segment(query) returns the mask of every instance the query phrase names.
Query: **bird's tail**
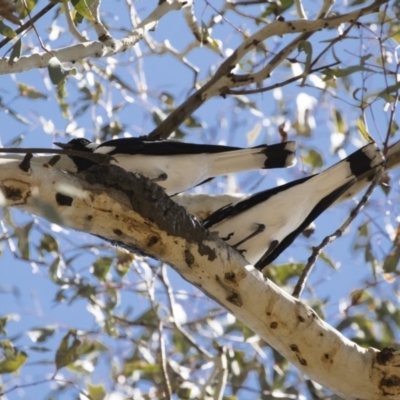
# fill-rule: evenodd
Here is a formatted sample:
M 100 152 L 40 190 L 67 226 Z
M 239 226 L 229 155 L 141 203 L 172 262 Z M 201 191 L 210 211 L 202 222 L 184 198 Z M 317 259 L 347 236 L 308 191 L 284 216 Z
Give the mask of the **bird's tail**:
M 255 147 L 230 151 L 215 153 L 211 155 L 212 159 L 210 166 L 210 176 L 224 175 L 237 172 L 261 169 L 283 168 L 293 166 L 296 162 L 295 154 L 296 144 L 293 140 L 287 142 L 271 145 L 262 145 Z
M 303 185 L 303 190 L 313 194 L 315 200 L 321 200 L 316 208 L 323 210 L 329 207 L 353 184 L 357 181 L 357 178 L 373 170 L 385 162 L 384 156 L 376 144 L 377 143 L 370 143 L 351 154 L 331 167 L 320 173 L 307 178 Z M 297 182 L 296 181 L 285 185 L 289 186 Z
M 308 194 L 311 193 L 316 204 L 313 209 L 303 221 L 296 230 L 287 236 L 275 247 L 265 253 L 255 265 L 256 268 L 261 270 L 266 266 L 273 262 L 294 240 L 298 235 L 301 232 L 356 182 L 358 177 L 373 170 L 385 162 L 385 158 L 375 143 L 370 143 L 321 173 L 313 176 L 301 179 L 302 184 L 298 185 L 299 181 L 292 182 L 281 187 L 287 189 L 291 186 L 296 186 Z M 292 198 L 297 198 L 294 194 Z
M 330 190 L 334 190 L 338 186 L 354 179 L 355 179 L 372 170 L 385 162 L 385 158 L 375 142 L 366 145 L 331 167 L 319 174 L 311 178 L 309 182 L 312 183 L 312 187 L 317 190 L 320 188 L 325 192 L 331 184 Z

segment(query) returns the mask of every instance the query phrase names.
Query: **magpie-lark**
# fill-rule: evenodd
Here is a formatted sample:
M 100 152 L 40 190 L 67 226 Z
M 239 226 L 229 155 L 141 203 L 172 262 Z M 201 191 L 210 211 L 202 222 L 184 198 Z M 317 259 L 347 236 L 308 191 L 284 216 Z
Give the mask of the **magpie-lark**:
M 138 138 L 125 138 L 111 140 L 98 145 L 85 139 L 74 139 L 67 143 L 54 143 L 59 147 L 72 150 L 89 151 L 100 154 L 107 154 L 113 157 L 112 163 L 130 172 L 137 172 L 146 176 L 164 188 L 170 196 L 184 191 L 201 184 L 217 176 L 251 170 L 289 167 L 295 165 L 295 142 L 291 141 L 272 145 L 262 145 L 246 149 L 237 147 L 201 144 L 193 144 L 170 140 L 161 140 L 155 141 L 140 137 Z M 94 161 L 74 156 L 70 156 L 74 163 L 78 172 L 82 171 L 93 165 Z
M 384 163 L 384 157 L 376 145 L 372 143 L 365 146 L 323 172 L 285 184 L 281 186 L 254 194 L 245 199 L 225 206 L 216 211 L 203 221 L 204 226 L 235 248 L 252 264 L 258 269 L 261 270 L 275 260 L 295 239 L 303 230 L 325 210 L 343 193 L 356 182 L 358 177 Z

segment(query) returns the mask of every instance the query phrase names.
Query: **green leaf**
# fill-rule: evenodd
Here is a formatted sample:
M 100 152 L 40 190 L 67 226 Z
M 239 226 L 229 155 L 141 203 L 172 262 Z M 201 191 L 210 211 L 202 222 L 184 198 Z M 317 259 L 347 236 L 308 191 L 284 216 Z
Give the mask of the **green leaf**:
M 116 337 L 118 336 L 118 332 L 116 328 L 115 321 L 114 317 L 112 315 L 108 315 L 108 317 L 105 322 L 104 325 L 103 329 L 105 333 L 107 333 L 109 336 Z
M 76 336 L 76 330 L 70 330 L 63 338 L 58 348 L 56 353 L 55 360 L 56 366 L 58 370 L 62 368 L 71 364 L 79 358 L 79 349 L 81 342 Z M 72 336 L 73 340 L 72 345 L 69 345 L 69 340 Z
M 94 385 L 88 384 L 87 387 L 88 392 L 91 400 L 104 400 L 106 396 L 106 391 L 104 385 Z
M 265 10 L 261 16 L 261 18 L 264 18 L 273 15 L 277 16 L 282 14 L 285 11 L 292 6 L 294 1 L 292 0 L 282 0 L 278 2 L 273 2 L 267 3 L 268 5 L 269 6 L 265 8 Z
M 0 334 L 4 335 L 8 334 L 7 333 L 5 329 L 6 325 L 9 320 L 9 317 L 7 316 L 5 316 L 0 318 Z
M 58 252 L 59 248 L 57 240 L 52 236 L 51 235 L 46 233 L 42 237 L 40 244 L 38 248 L 39 251 L 44 251 L 49 253 L 54 252 Z
M 301 53 L 303 50 L 306 54 L 306 59 L 305 66 L 303 74 L 304 76 L 301 83 L 301 86 L 304 86 L 305 82 L 311 66 L 313 49 L 312 48 L 312 44 L 308 41 L 303 41 L 299 44 L 298 49 Z
M 353 290 L 350 294 L 351 304 L 353 306 L 359 305 L 363 303 L 369 303 L 373 301 L 373 297 L 371 295 L 367 290 L 363 289 L 355 289 L 357 290 Z
M 61 261 L 60 257 L 56 257 L 49 267 L 49 276 L 51 280 L 55 283 L 59 285 L 64 284 L 64 281 L 61 279 L 62 275 L 61 271 L 60 262 Z
M 327 253 L 321 252 L 320 255 L 320 259 L 323 261 L 331 268 L 335 271 L 337 271 L 337 269 L 334 263 L 326 254 Z
M 118 135 L 124 131 L 124 127 L 119 123 L 119 121 L 114 120 L 113 122 L 105 125 L 101 128 L 101 137 L 104 141 L 105 140 L 110 137 L 113 137 Z
M 12 355 L 7 354 L 6 358 L 0 361 L 0 374 L 11 373 L 18 371 L 22 365 L 26 362 L 28 356 L 24 351 L 20 352 L 19 353 L 17 349 L 14 349 L 14 354 Z
M 32 341 L 36 343 L 40 343 L 44 342 L 49 338 L 53 336 L 56 330 L 56 326 L 45 326 L 47 327 L 34 328 L 28 331 L 27 334 Z
M 49 61 L 48 66 L 48 70 L 50 78 L 52 83 L 56 86 L 63 82 L 65 80 L 69 73 L 64 70 L 61 63 L 56 57 L 52 57 Z
M 2 21 L 0 19 L 0 34 L 10 39 L 11 39 L 17 36 L 17 35 L 13 29 L 8 26 Z
M 110 269 L 113 262 L 113 258 L 109 257 L 103 257 L 96 260 L 93 265 L 93 273 L 96 278 L 100 281 L 104 281 Z
M 362 4 L 364 4 L 368 1 L 366 0 L 353 0 L 350 4 L 350 6 L 354 6 Z
M 40 353 L 44 353 L 48 352 L 53 351 L 53 350 L 47 347 L 39 346 L 29 346 L 29 349 L 36 352 Z
M 27 260 L 31 259 L 30 258 L 30 245 L 29 234 L 33 225 L 33 222 L 31 222 L 22 227 L 18 227 L 15 229 L 15 233 L 18 239 L 18 248 L 22 259 Z
M 311 166 L 313 170 L 320 168 L 323 166 L 323 161 L 322 157 L 319 152 L 315 151 L 317 150 L 310 149 L 308 153 L 308 154 L 303 157 L 303 161 L 307 164 Z
M 354 73 L 363 71 L 366 72 L 375 72 L 375 70 L 365 67 L 361 65 L 355 65 L 345 68 L 338 68 L 330 69 L 331 75 L 332 73 L 335 77 L 340 78 L 350 75 Z
M 184 122 L 185 126 L 189 128 L 202 128 L 205 126 L 199 120 L 192 116 L 190 116 L 186 118 Z
M 115 269 L 117 273 L 120 277 L 124 277 L 129 271 L 131 264 L 135 258 L 135 255 L 126 251 L 117 251 L 117 261 L 115 267 Z
M 395 272 L 396 271 L 399 264 L 400 258 L 400 248 L 398 247 L 385 258 L 383 265 L 383 270 L 387 273 Z
M 87 0 L 71 0 L 71 2 L 75 10 L 82 16 L 87 19 L 91 21 L 94 21 L 94 18 L 90 10 L 86 1 Z
M 337 132 L 344 133 L 347 131 L 347 126 L 345 121 L 343 118 L 342 113 L 336 108 L 334 108 L 332 109 L 333 119 L 335 123 L 335 128 Z
M 173 95 L 166 92 L 162 92 L 162 93 L 160 96 L 160 101 L 162 101 L 168 108 L 173 109 L 175 108 L 175 99 Z
M 286 263 L 288 264 L 283 264 L 276 266 L 267 269 L 267 275 L 266 273 L 267 278 L 272 280 L 272 281 L 280 286 L 286 285 L 291 278 L 298 277 L 302 272 L 304 270 L 305 264 L 299 263 Z
M 48 96 L 38 91 L 34 88 L 30 86 L 26 85 L 22 83 L 18 83 L 17 86 L 22 97 L 26 97 L 30 99 L 36 100 L 37 99 L 46 99 L 49 97 Z
M 79 297 L 81 297 L 91 299 L 93 295 L 94 297 L 96 294 L 96 287 L 88 284 L 81 284 L 75 295 L 73 296 L 69 302 L 69 304 L 71 304 Z
M 96 340 L 92 341 L 85 341 L 81 346 L 79 352 L 80 355 L 87 354 L 106 352 L 110 351 L 110 349 L 106 346 L 100 342 Z
M 359 117 L 357 122 L 357 126 L 363 138 L 369 143 L 374 141 L 370 135 L 369 134 L 363 121 L 361 117 Z
M 34 8 L 36 5 L 38 1 L 39 0 L 24 0 L 24 2 L 19 1 L 17 2 L 16 3 L 17 7 L 17 11 L 20 19 L 25 19 Z
M 361 225 L 358 229 L 358 236 L 360 237 L 364 237 L 368 238 L 369 234 L 368 222 L 366 223 Z
M 108 287 L 105 294 L 106 294 L 106 301 L 105 308 L 108 312 L 109 311 L 113 309 L 119 304 L 120 304 L 120 291 L 113 287 Z
M 395 84 L 391 85 L 387 87 L 383 90 L 382 91 L 377 93 L 376 96 L 379 97 L 383 98 L 385 101 L 389 102 L 393 102 L 397 97 L 397 91 L 400 89 L 400 81 Z M 396 96 L 392 96 L 391 93 L 395 93 L 396 95 Z
M 11 56 L 10 54 L 9 64 L 13 64 L 14 60 L 20 58 L 21 54 L 21 51 L 22 43 L 21 39 L 18 39 L 12 47 Z

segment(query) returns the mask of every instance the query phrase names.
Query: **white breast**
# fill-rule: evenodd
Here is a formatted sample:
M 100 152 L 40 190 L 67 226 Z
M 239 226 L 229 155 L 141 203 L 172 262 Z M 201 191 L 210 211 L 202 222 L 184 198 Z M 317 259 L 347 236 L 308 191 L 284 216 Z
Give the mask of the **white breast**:
M 151 179 L 157 179 L 163 174 L 167 174 L 167 179 L 156 183 L 163 187 L 169 195 L 172 195 L 186 190 L 199 184 L 208 178 L 207 155 L 203 154 L 197 154 L 199 155 L 169 156 L 133 155 L 123 155 L 113 156 L 117 161 L 112 163 L 130 172 L 139 173 Z

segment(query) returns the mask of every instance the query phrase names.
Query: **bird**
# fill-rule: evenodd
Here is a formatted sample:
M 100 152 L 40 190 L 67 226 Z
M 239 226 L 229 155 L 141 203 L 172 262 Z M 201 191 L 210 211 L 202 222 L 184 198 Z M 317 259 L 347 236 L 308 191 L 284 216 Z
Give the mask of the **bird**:
M 225 205 L 203 220 L 203 226 L 241 253 L 244 258 L 257 269 L 261 270 L 273 262 L 295 239 L 301 232 L 357 181 L 357 177 L 373 170 L 384 163 L 384 157 L 375 143 L 370 143 L 350 155 L 336 164 L 320 173 L 287 183 L 277 187 L 256 193 L 242 200 Z
M 205 144 L 196 144 L 170 140 L 151 140 L 145 137 L 133 137 L 116 139 L 97 144 L 83 138 L 76 138 L 67 143 L 54 143 L 63 149 L 90 152 L 94 154 L 106 154 L 112 156 L 111 163 L 119 166 L 129 172 L 140 173 L 164 188 L 167 194 L 172 196 L 208 181 L 217 176 L 252 170 L 291 167 L 296 163 L 295 152 L 296 143 L 291 141 L 270 145 L 261 145 L 249 148 L 245 148 Z M 70 156 L 78 173 L 95 164 L 95 161 L 75 156 Z

